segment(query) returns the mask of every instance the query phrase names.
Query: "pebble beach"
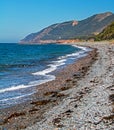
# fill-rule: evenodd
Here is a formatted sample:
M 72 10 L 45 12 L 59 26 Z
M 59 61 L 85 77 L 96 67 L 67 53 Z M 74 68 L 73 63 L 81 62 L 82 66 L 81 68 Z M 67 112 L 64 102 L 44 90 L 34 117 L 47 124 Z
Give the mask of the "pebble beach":
M 114 130 L 113 122 L 114 124 L 114 44 L 107 42 L 95 42 L 89 43 L 91 42 L 82 43 L 75 43 L 76 45 L 87 46 L 94 49 L 90 52 L 89 52 L 87 56 L 80 59 L 74 63 L 66 67 L 59 72 L 56 72 L 56 79 L 52 81 L 46 83 L 37 87 L 36 93 L 32 96 L 31 100 L 25 103 L 19 104 L 13 107 L 2 110 L 0 110 L 0 130 L 18 130 L 22 129 L 29 130 Z

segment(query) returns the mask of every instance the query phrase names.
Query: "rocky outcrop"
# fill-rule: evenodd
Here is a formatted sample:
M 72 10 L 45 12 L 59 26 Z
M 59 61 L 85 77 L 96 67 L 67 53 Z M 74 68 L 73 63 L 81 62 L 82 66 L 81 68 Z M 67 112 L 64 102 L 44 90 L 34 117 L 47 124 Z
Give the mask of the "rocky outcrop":
M 79 22 L 74 20 L 72 23 L 72 26 L 76 26 L 78 23 Z

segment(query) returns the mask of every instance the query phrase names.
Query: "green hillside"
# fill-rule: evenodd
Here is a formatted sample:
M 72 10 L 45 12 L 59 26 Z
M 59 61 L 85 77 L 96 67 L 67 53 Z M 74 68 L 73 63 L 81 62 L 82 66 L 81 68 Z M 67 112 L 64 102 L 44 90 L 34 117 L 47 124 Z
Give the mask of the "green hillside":
M 114 22 L 111 23 L 113 24 L 111 24 L 107 27 L 100 33 L 97 35 L 95 39 L 98 40 L 109 40 L 114 39 Z

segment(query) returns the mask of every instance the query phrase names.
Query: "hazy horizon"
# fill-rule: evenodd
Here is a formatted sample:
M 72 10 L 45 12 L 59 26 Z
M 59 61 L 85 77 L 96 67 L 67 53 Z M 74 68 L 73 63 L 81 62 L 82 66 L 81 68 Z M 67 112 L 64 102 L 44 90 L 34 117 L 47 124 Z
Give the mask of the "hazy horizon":
M 107 12 L 111 12 L 114 13 L 114 7 L 113 9 L 114 1 L 112 0 L 108 1 L 100 0 L 93 1 L 89 0 L 84 1 L 82 0 L 78 1 L 74 0 L 29 0 L 0 0 L 1 23 L 0 26 L 0 43 L 15 43 L 19 42 L 19 40 L 23 39 L 25 36 L 31 33 L 37 32 L 46 27 L 52 24 L 58 23 L 66 21 L 75 20 L 82 20 L 95 14 Z

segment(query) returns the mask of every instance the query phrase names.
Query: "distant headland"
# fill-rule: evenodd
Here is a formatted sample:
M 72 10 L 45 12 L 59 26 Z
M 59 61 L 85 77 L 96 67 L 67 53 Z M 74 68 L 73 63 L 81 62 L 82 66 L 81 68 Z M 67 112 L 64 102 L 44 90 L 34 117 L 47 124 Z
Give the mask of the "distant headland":
M 25 38 L 20 41 L 20 43 L 57 43 L 55 42 L 62 43 L 69 43 L 76 42 L 82 40 L 99 40 L 103 38 L 99 36 L 102 34 L 99 34 L 103 32 L 102 31 L 112 24 L 113 27 L 112 21 L 113 23 L 114 21 L 114 14 L 111 12 L 104 12 L 106 13 L 96 14 L 86 19 L 80 21 L 76 20 L 69 21 L 61 23 L 54 24 L 47 27 L 38 32 L 29 34 Z M 110 37 L 113 38 L 113 36 Z M 109 37 L 108 37 L 109 39 L 111 38 Z M 104 39 L 106 39 L 105 37 Z

